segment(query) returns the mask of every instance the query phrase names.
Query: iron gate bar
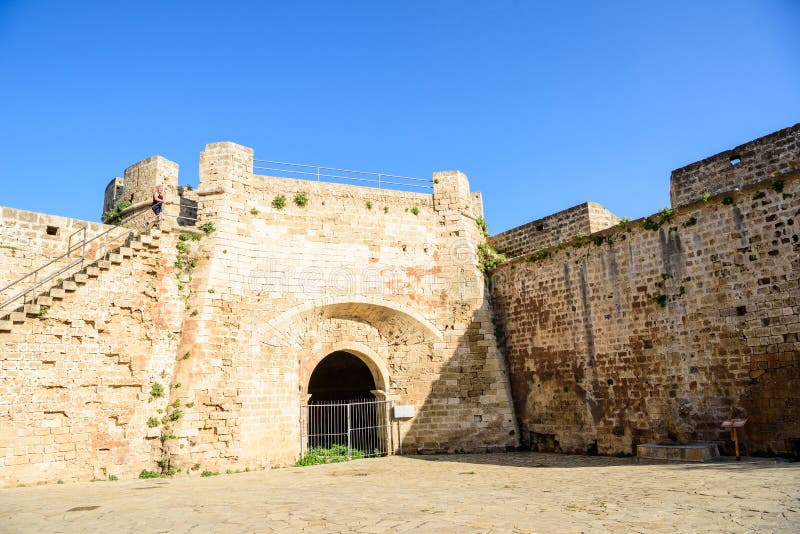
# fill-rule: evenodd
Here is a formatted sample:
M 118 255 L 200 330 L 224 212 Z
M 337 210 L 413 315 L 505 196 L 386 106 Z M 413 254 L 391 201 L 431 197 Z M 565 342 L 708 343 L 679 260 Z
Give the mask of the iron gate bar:
M 301 405 L 300 421 L 301 457 L 305 456 L 310 449 L 319 448 L 332 450 L 338 458 L 352 459 L 354 450 L 363 453 L 364 457 L 382 456 L 392 454 L 394 441 L 389 417 L 393 401 L 373 399 L 346 401 L 313 401 Z

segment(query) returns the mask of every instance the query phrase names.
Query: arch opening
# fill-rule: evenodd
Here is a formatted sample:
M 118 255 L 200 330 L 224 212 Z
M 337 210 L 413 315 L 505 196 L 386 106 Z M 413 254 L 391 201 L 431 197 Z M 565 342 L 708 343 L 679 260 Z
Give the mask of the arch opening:
M 376 389 L 375 380 L 371 370 L 362 359 L 346 351 L 335 351 L 321 360 L 314 369 L 309 380 L 308 391 L 310 404 L 316 404 L 327 401 L 347 401 L 371 399 L 375 397 L 372 391 Z
M 388 454 L 387 437 L 389 407 L 385 399 L 376 397 L 376 380 L 372 370 L 362 358 L 347 351 L 339 350 L 326 355 L 315 367 L 310 376 L 307 389 L 309 395 L 307 403 L 303 409 L 306 433 L 303 440 L 304 450 L 318 448 L 331 449 L 333 454 L 358 457 Z

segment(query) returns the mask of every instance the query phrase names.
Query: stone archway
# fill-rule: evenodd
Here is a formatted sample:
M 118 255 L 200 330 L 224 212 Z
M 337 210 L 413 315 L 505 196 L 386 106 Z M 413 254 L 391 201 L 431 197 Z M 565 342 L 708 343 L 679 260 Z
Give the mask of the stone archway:
M 363 350 L 333 350 L 316 362 L 309 376 L 306 388 L 306 403 L 300 408 L 303 415 L 301 434 L 304 450 L 319 448 L 331 450 L 347 450 L 347 454 L 377 456 L 391 453 L 389 415 L 391 407 L 384 390 L 388 381 L 383 363 L 380 358 L 368 356 Z

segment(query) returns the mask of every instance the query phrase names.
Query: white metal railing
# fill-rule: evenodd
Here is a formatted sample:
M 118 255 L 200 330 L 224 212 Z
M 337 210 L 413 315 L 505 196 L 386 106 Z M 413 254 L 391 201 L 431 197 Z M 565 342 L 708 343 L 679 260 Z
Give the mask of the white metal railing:
M 432 180 L 385 173 L 354 170 L 304 164 L 283 162 L 268 160 L 254 159 L 254 169 L 278 173 L 274 176 L 339 183 L 354 183 L 359 186 L 368 184 L 381 188 L 403 189 L 408 188 L 426 190 L 432 190 Z

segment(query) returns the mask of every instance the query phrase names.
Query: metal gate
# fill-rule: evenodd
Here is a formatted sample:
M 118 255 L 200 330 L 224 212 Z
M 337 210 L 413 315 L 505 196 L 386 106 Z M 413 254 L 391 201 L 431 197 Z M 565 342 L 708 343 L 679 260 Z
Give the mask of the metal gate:
M 391 455 L 394 448 L 390 419 L 392 404 L 391 400 L 364 399 L 362 400 L 330 401 L 313 401 L 301 407 L 300 421 L 301 427 L 301 458 L 310 454 L 323 455 L 334 461 L 357 458 Z

